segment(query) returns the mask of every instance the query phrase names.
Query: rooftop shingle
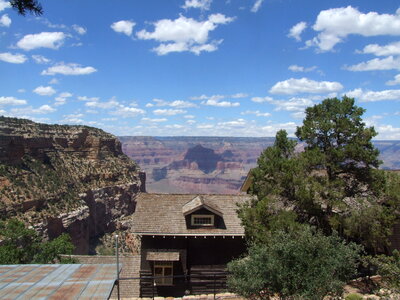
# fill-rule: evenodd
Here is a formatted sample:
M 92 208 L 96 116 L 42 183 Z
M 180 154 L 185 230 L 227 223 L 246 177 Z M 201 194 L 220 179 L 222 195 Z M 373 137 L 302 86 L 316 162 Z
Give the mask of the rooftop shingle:
M 136 210 L 133 216 L 133 232 L 138 234 L 147 235 L 244 235 L 244 230 L 238 217 L 236 212 L 238 203 L 243 203 L 251 199 L 249 195 L 206 195 L 190 194 L 160 194 L 142 193 L 136 199 Z M 184 206 L 187 205 L 191 207 L 190 201 L 194 200 L 195 204 L 200 200 L 208 206 L 213 208 L 217 208 L 224 220 L 225 228 L 212 228 L 208 227 L 202 228 L 187 228 L 184 212 Z

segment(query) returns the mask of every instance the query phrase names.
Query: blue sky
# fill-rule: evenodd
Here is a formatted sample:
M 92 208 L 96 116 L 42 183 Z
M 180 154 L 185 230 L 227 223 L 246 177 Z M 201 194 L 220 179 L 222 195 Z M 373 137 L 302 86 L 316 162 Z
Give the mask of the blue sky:
M 255 0 L 150 0 L 143 1 L 111 0 L 41 0 L 45 13 L 40 17 L 29 15 L 22 17 L 10 8 L 7 0 L 0 0 L 0 114 L 31 119 L 39 122 L 65 124 L 82 124 L 98 127 L 117 135 L 274 136 L 277 130 L 284 128 L 292 135 L 304 116 L 304 109 L 328 97 L 347 95 L 355 98 L 358 105 L 366 109 L 364 120 L 379 131 L 378 139 L 400 139 L 400 6 L 397 1 Z

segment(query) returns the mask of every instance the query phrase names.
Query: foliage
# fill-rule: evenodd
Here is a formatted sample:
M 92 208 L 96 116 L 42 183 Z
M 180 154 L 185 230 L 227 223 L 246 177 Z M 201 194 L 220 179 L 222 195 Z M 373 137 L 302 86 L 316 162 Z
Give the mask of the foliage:
M 355 293 L 350 293 L 352 294 L 348 294 L 345 298 L 345 300 L 362 300 L 363 298 L 363 296 L 359 294 Z
M 25 16 L 27 12 L 29 12 L 33 14 L 38 16 L 42 15 L 43 11 L 41 4 L 37 1 L 35 0 L 10 0 L 10 4 L 13 8 L 17 10 L 19 14 Z
M 377 268 L 377 272 L 382 278 L 382 282 L 393 292 L 400 293 L 400 253 L 398 250 L 394 250 L 392 256 L 381 255 L 373 256 L 375 257 L 369 256 L 363 259 L 365 264 L 374 266 Z
M 282 299 L 322 299 L 326 294 L 337 295 L 341 293 L 343 284 L 355 274 L 361 248 L 353 243 L 347 244 L 336 235 L 328 237 L 304 225 L 294 232 L 277 231 L 271 234 L 267 243 L 254 244 L 250 247 L 248 256 L 229 263 L 228 268 L 231 273 L 228 282 L 229 288 L 243 297 L 255 299 L 269 299 L 277 294 Z
M 256 196 L 252 202 L 240 207 L 239 215 L 245 228 L 247 237 L 250 241 L 263 242 L 268 239 L 269 234 L 278 229 L 288 231 L 295 229 L 301 224 L 312 224 L 328 235 L 335 231 L 344 238 L 364 245 L 369 253 L 376 253 L 383 250 L 382 246 L 386 246 L 400 204 L 399 177 L 394 175 L 389 176 L 383 171 L 375 169 L 379 166 L 378 150 L 373 147 L 371 140 L 377 134 L 372 127 L 367 128 L 361 119 L 364 109 L 355 106 L 353 98 L 343 97 L 343 99 L 326 99 L 320 104 L 307 108 L 303 126 L 297 128 L 296 134 L 300 140 L 306 142 L 305 151 L 296 153 L 296 141 L 289 139 L 284 129 L 277 133 L 274 145 L 264 150 L 251 174 L 253 180 L 250 192 Z
M 63 262 L 71 262 L 69 261 L 64 261 L 61 258 L 61 254 L 72 254 L 74 247 L 68 234 L 63 234 L 51 241 L 46 242 L 41 240 L 38 235 L 33 229 L 29 229 L 20 221 L 16 219 L 11 219 L 6 222 L 0 222 L 0 240 L 2 240 L 0 244 L 0 264 L 7 264 L 50 263 L 54 263 L 58 261 Z

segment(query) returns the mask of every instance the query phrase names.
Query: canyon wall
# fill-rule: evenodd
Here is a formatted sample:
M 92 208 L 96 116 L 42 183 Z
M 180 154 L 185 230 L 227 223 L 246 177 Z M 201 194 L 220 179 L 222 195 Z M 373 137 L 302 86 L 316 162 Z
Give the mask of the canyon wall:
M 147 174 L 147 189 L 152 192 L 173 193 L 223 193 L 236 194 L 249 170 L 256 166 L 258 157 L 265 148 L 273 144 L 275 138 L 219 137 L 120 137 L 123 152 L 136 161 Z M 380 158 L 383 162 L 381 167 L 387 169 L 400 169 L 400 141 L 390 140 L 392 141 L 374 141 L 375 146 L 380 150 Z M 301 151 L 304 145 L 300 143 L 297 150 Z
M 123 153 L 120 141 L 114 136 L 99 129 L 85 126 L 73 126 L 38 124 L 28 120 L 0 117 L 0 213 L 1 219 L 16 217 L 31 225 L 46 238 L 53 238 L 64 232 L 69 233 L 76 247 L 76 253 L 84 254 L 88 253 L 90 240 L 105 233 L 114 231 L 118 225 L 118 219 L 133 213 L 135 209 L 135 198 L 138 193 L 145 191 L 144 173 L 140 172 L 139 166 Z

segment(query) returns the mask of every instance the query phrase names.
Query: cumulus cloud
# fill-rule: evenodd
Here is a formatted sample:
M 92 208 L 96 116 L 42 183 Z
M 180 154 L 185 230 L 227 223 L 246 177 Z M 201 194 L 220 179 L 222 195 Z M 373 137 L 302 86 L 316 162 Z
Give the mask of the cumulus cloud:
M 307 68 L 302 66 L 295 65 L 291 65 L 287 68 L 291 71 L 294 72 L 309 72 L 313 71 L 317 69 L 317 66 L 312 66 Z
M 390 100 L 395 100 L 399 101 L 400 99 L 400 89 L 385 90 L 379 91 L 365 91 L 362 89 L 356 89 L 345 93 L 349 97 L 355 98 L 361 102 L 372 102 Z
M 27 103 L 27 101 L 26 100 L 18 99 L 14 97 L 10 97 L 0 96 L 0 106 L 4 106 L 9 105 L 13 106 L 22 105 L 26 105 Z
M 10 26 L 12 22 L 8 15 L 7 14 L 3 15 L 0 19 L 0 26 L 7 27 L 9 27 Z
M 175 115 L 179 114 L 183 114 L 187 112 L 186 110 L 178 109 L 157 109 L 153 111 L 153 114 L 158 115 L 172 116 Z
M 343 86 L 339 82 L 321 81 L 316 81 L 306 78 L 296 79 L 291 77 L 290 79 L 276 83 L 270 90 L 269 92 L 273 94 L 286 94 L 291 95 L 289 94 L 308 93 L 323 93 L 336 92 L 342 90 Z
M 298 41 L 301 41 L 301 35 L 303 31 L 307 28 L 307 26 L 306 22 L 299 22 L 291 28 L 289 32 L 288 37 L 291 37 Z
M 382 46 L 381 46 L 377 44 L 370 44 L 364 47 L 362 51 L 357 51 L 357 53 L 368 54 L 372 54 L 376 56 L 385 56 L 396 55 L 400 55 L 400 42 L 395 42 Z
M 136 25 L 135 22 L 134 22 L 127 20 L 120 20 L 122 21 L 114 22 L 111 26 L 111 27 L 115 32 L 122 33 L 128 36 L 130 36 L 132 35 L 133 27 Z
M 84 106 L 91 108 L 91 109 L 95 108 L 106 109 L 104 110 L 109 110 L 109 114 L 119 116 L 124 118 L 128 118 L 135 117 L 139 115 L 145 114 L 145 111 L 136 107 L 132 106 L 128 106 L 121 104 L 113 97 L 108 101 L 106 102 L 102 102 L 98 101 L 98 98 L 94 98 L 94 100 L 90 101 L 89 99 L 89 102 L 85 96 L 85 99 L 86 100 L 82 100 L 83 97 L 79 97 L 82 101 L 87 101 Z
M 258 103 L 260 103 L 269 102 L 273 100 L 273 98 L 271 97 L 268 96 L 264 97 L 253 97 L 252 96 L 251 101 Z
M 36 88 L 32 91 L 35 93 L 42 96 L 50 96 L 56 93 L 56 90 L 54 89 L 50 86 L 40 86 Z
M 59 121 L 61 122 L 59 123 L 77 124 L 81 124 L 85 123 L 83 119 L 81 119 L 85 116 L 81 113 L 77 113 L 75 114 L 71 114 L 63 115 L 63 119 Z
M 233 21 L 235 19 L 221 14 L 211 14 L 206 21 L 199 21 L 181 16 L 175 20 L 165 19 L 160 20 L 154 23 L 154 31 L 151 32 L 144 30 L 137 32 L 137 38 L 144 40 L 154 40 L 161 43 L 159 46 L 153 49 L 158 55 L 165 55 L 172 52 L 180 52 L 189 51 L 198 55 L 203 51 L 210 52 L 217 50 L 222 40 L 214 40 L 209 43 L 209 33 L 214 30 L 220 25 L 227 24 Z
M 56 111 L 56 109 L 48 105 L 43 105 L 37 108 L 33 108 L 32 106 L 21 108 L 15 108 L 11 109 L 11 114 L 16 116 L 23 117 L 28 117 L 33 114 L 48 114 Z
M 195 8 L 203 10 L 209 10 L 212 2 L 212 0 L 185 0 L 185 2 L 182 8 L 187 9 L 191 8 Z
M 140 120 L 144 122 L 155 123 L 159 123 L 168 121 L 168 119 L 164 118 L 143 118 Z
M 387 56 L 389 57 L 371 59 L 371 60 L 350 66 L 345 66 L 344 69 L 346 69 L 350 71 L 363 71 L 384 70 L 389 70 L 393 69 L 400 70 L 400 57 Z
M 71 93 L 67 92 L 62 92 L 64 93 L 60 93 L 55 99 L 55 106 L 65 105 L 64 104 L 66 103 L 67 99 L 73 96 Z
M 386 85 L 396 85 L 400 84 L 400 74 L 398 74 L 393 78 L 395 79 L 386 82 Z
M 262 2 L 263 4 L 264 0 L 256 0 L 251 9 L 251 12 L 255 13 L 259 11 L 258 10 L 261 8 Z
M 120 104 L 119 104 L 116 109 L 115 111 L 110 112 L 110 114 L 120 116 L 124 118 L 138 117 L 136 116 L 141 115 L 145 114 L 145 110 L 141 109 L 135 107 L 127 106 Z
M 86 67 L 82 67 L 81 65 L 73 63 L 68 64 L 60 63 L 58 64 L 53 66 L 43 71 L 42 71 L 41 75 L 53 75 L 57 74 L 68 75 L 87 75 L 97 71 L 96 69 L 90 66 Z
M 240 115 L 248 115 L 252 114 L 258 117 L 269 117 L 272 115 L 269 113 L 263 113 L 258 110 L 256 111 L 252 111 L 248 110 L 240 113 L 242 114 Z
M 155 103 L 148 103 L 147 102 L 146 107 L 152 107 L 156 106 L 160 107 L 167 106 L 177 108 L 193 108 L 198 107 L 197 105 L 191 102 L 180 100 L 171 101 L 171 102 L 163 100 L 164 99 L 153 99 L 153 102 Z
M 317 37 L 307 43 L 310 47 L 312 45 L 317 47 L 322 51 L 329 51 L 333 49 L 336 44 L 341 42 L 349 35 L 355 34 L 367 37 L 374 36 L 385 35 L 400 36 L 400 10 L 397 10 L 396 14 L 378 14 L 377 12 L 361 13 L 358 9 L 351 6 L 336 8 L 321 11 L 318 16 L 313 28 L 316 31 L 320 32 Z
M 76 97 L 79 99 L 77 100 L 84 101 L 92 102 L 96 102 L 100 99 L 97 97 L 93 97 L 81 96 Z
M 75 30 L 78 34 L 82 35 L 86 34 L 87 30 L 85 28 L 75 24 L 73 25 L 72 26 L 73 30 Z
M 32 58 L 36 63 L 41 64 L 46 64 L 51 62 L 51 60 L 41 55 L 32 55 Z
M 19 64 L 24 63 L 27 59 L 25 55 L 21 54 L 14 54 L 7 52 L 3 53 L 0 53 L 0 60 L 6 62 L 10 63 Z
M 17 47 L 27 51 L 39 48 L 43 48 L 58 49 L 63 44 L 65 39 L 67 36 L 62 32 L 42 32 L 38 34 L 30 34 L 26 35 L 21 39 L 17 43 Z
M 10 8 L 11 6 L 9 2 L 10 1 L 0 0 L 0 11 L 2 11 L 7 8 Z
M 306 98 L 293 97 L 287 100 L 273 100 L 268 102 L 272 104 L 275 106 L 275 110 L 278 111 L 283 111 L 300 112 L 304 112 L 305 109 L 310 106 L 314 105 L 314 103 L 312 99 Z

